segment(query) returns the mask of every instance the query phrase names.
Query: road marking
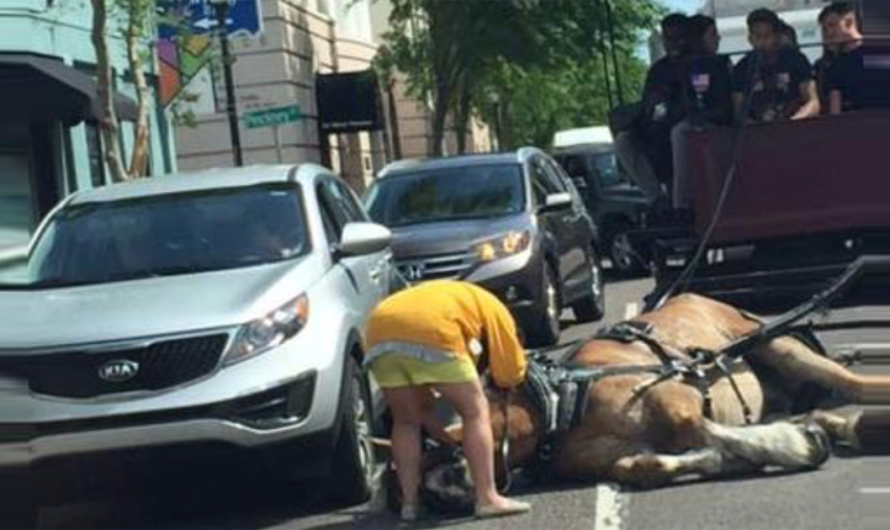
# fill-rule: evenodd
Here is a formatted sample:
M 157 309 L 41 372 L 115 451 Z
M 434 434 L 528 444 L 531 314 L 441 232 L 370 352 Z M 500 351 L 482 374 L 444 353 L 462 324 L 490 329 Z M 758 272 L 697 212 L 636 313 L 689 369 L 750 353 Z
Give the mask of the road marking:
M 627 497 L 621 493 L 618 485 L 611 483 L 604 483 L 598 485 L 596 489 L 596 500 L 595 511 L 594 530 L 621 530 L 623 527 L 623 522 L 627 515 L 628 501 Z
M 639 314 L 640 310 L 639 303 L 635 302 L 630 302 L 625 305 L 624 319 L 627 320 L 631 319 L 635 317 Z
M 868 487 L 864 488 L 860 488 L 860 494 L 890 494 L 890 487 Z

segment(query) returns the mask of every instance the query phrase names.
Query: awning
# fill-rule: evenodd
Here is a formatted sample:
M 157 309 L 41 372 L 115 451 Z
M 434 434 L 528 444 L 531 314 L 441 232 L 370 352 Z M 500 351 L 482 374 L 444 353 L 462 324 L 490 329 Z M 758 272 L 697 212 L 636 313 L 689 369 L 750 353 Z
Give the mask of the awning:
M 59 60 L 28 54 L 0 54 L 0 116 L 22 116 L 31 119 L 58 119 L 70 125 L 86 120 L 97 121 L 101 115 L 97 81 L 87 74 L 70 67 Z M 138 118 L 138 105 L 130 98 L 115 92 L 114 97 L 115 110 L 119 119 L 133 121 Z

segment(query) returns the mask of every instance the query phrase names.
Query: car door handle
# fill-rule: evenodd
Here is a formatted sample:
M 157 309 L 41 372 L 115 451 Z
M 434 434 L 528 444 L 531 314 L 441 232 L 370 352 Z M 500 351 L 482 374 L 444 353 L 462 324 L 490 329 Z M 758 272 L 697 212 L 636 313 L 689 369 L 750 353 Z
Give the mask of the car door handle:
M 378 282 L 383 272 L 384 267 L 383 266 L 379 266 L 374 268 L 369 271 L 369 275 L 372 281 Z

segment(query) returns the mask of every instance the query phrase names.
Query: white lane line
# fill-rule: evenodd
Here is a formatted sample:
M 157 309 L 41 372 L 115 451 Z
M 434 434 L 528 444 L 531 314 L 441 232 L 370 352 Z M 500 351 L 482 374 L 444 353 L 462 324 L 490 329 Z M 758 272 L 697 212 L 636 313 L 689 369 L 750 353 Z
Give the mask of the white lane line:
M 640 308 L 639 303 L 635 302 L 630 302 L 625 305 L 624 319 L 627 320 L 631 319 L 637 316 L 640 312 Z
M 596 500 L 595 511 L 594 530 L 621 530 L 624 526 L 624 521 L 626 518 L 629 500 L 626 495 L 622 495 L 618 485 L 610 483 L 602 483 L 597 486 L 596 491 Z
M 890 487 L 866 487 L 859 490 L 861 494 L 890 494 Z

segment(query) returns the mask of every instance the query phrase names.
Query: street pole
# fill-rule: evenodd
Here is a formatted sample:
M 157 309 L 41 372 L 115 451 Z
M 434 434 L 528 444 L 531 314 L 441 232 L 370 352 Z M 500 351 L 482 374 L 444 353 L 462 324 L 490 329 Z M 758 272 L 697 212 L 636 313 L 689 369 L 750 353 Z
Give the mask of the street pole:
M 243 167 L 243 156 L 242 152 L 236 102 L 228 35 L 226 22 L 229 8 L 228 0 L 213 0 L 213 4 L 217 18 L 217 27 L 221 46 L 227 104 L 226 109 L 228 117 L 235 167 Z
M 605 0 L 608 27 L 613 66 L 615 77 L 616 92 L 619 105 L 623 105 L 624 103 L 622 82 L 621 75 L 621 70 L 618 64 L 615 39 L 615 32 L 611 0 Z

